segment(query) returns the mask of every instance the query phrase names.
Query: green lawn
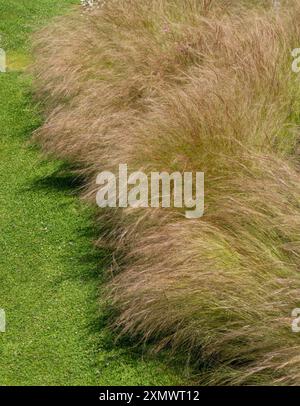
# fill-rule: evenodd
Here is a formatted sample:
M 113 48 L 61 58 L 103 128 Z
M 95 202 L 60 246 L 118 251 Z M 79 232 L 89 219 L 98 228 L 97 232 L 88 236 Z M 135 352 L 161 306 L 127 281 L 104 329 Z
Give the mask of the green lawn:
M 0 73 L 0 307 L 6 310 L 7 333 L 0 333 L 0 385 L 105 385 L 176 384 L 183 381 L 165 363 L 142 357 L 128 346 L 116 345 L 105 323 L 105 318 L 100 309 L 100 283 L 104 266 L 101 253 L 93 250 L 91 242 L 94 234 L 90 209 L 83 206 L 74 192 L 74 180 L 66 173 L 61 172 L 62 162 L 42 161 L 39 152 L 26 143 L 31 133 L 40 123 L 40 117 L 32 101 L 30 92 L 31 80 L 22 73 L 22 67 L 30 61 L 29 33 L 53 15 L 61 13 L 73 0 L 0 0 L 0 47 L 6 50 L 9 63 L 8 73 Z

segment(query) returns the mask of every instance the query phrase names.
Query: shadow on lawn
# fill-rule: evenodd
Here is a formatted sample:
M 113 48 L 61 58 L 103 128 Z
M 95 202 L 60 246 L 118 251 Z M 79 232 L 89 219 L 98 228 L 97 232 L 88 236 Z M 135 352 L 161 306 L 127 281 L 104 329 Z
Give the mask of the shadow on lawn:
M 71 165 L 66 163 L 62 163 L 59 168 L 49 175 L 42 178 L 38 179 L 33 183 L 33 187 L 43 190 L 54 190 L 60 192 L 67 192 L 78 195 L 80 190 L 84 185 L 84 180 L 83 176 L 74 174 L 76 173 L 73 172 L 77 169 Z

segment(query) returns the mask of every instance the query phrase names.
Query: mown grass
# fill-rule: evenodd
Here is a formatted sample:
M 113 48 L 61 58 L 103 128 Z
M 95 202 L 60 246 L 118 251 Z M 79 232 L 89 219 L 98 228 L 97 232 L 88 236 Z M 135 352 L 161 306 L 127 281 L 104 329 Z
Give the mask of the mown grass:
M 106 326 L 105 317 L 101 311 L 99 285 L 105 265 L 103 261 L 104 252 L 92 250 L 91 240 L 94 236 L 90 209 L 81 204 L 73 191 L 76 182 L 66 171 L 62 172 L 62 162 L 41 160 L 39 152 L 26 143 L 31 133 L 41 122 L 37 107 L 33 104 L 30 91 L 31 79 L 20 71 L 30 62 L 30 44 L 28 34 L 54 15 L 66 11 L 66 6 L 76 2 L 69 0 L 0 0 L 0 32 L 2 40 L 0 46 L 7 51 L 9 66 L 8 72 L 0 75 L 0 250 L 0 308 L 6 309 L 7 331 L 0 335 L 0 385 L 106 385 L 173 384 L 182 380 L 173 371 L 162 363 L 151 359 L 145 359 L 127 346 L 116 345 Z

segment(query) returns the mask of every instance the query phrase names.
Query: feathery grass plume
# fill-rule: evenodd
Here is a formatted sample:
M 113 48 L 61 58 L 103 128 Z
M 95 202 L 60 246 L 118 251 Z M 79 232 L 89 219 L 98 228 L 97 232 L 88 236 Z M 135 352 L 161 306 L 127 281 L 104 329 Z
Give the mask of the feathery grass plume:
M 282 2 L 280 12 L 275 14 L 271 1 L 205 0 L 110 0 L 93 13 L 77 12 L 56 22 L 36 36 L 36 62 L 34 68 L 38 96 L 45 104 L 46 123 L 34 134 L 44 151 L 77 163 L 86 177 L 85 197 L 94 203 L 97 190 L 95 180 L 101 170 L 117 171 L 119 163 L 127 163 L 131 170 L 156 171 L 205 171 L 205 216 L 197 220 L 186 220 L 181 209 L 137 209 L 99 210 L 98 223 L 107 225 L 97 244 L 108 243 L 115 249 L 117 261 L 114 276 L 107 286 L 108 299 L 118 311 L 116 326 L 123 332 L 156 341 L 158 349 L 169 347 L 182 354 L 199 368 L 199 382 L 206 384 L 300 384 L 299 336 L 291 332 L 291 311 L 300 303 L 300 245 L 299 106 L 300 102 L 299 79 L 291 70 L 291 50 L 300 44 L 300 7 L 296 1 Z

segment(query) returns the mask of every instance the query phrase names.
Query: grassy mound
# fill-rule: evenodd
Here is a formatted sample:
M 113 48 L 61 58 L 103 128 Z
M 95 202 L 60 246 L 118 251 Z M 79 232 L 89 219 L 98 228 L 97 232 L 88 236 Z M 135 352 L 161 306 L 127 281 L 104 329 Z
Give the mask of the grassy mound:
M 45 105 L 47 121 L 34 137 L 46 151 L 78 163 L 86 180 L 85 197 L 94 203 L 97 190 L 96 175 L 103 170 L 117 171 L 119 163 L 127 163 L 130 170 L 157 171 L 205 171 L 205 216 L 199 220 L 186 220 L 181 209 L 137 209 L 99 210 L 100 245 L 108 244 L 115 249 L 113 276 L 107 287 L 109 301 L 119 310 L 116 325 L 124 332 L 155 341 L 158 348 L 171 347 L 201 367 L 200 382 L 207 384 L 300 384 L 298 335 L 292 333 L 290 315 L 299 302 L 300 227 L 299 204 L 300 191 L 299 162 L 299 77 L 291 71 L 291 50 L 300 44 L 300 8 L 294 0 L 283 4 L 279 13 L 274 12 L 269 1 L 155 0 L 151 2 L 138 0 L 110 0 L 92 12 L 75 13 L 40 32 L 36 40 L 37 58 L 35 66 L 37 93 Z

